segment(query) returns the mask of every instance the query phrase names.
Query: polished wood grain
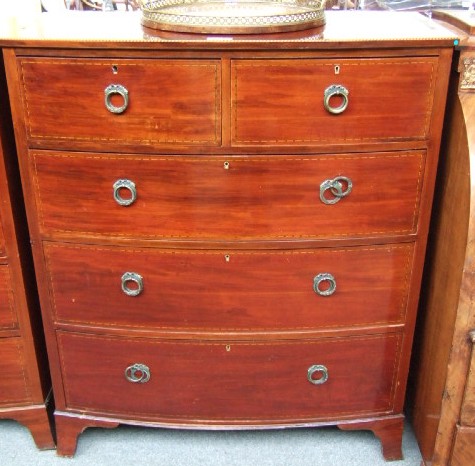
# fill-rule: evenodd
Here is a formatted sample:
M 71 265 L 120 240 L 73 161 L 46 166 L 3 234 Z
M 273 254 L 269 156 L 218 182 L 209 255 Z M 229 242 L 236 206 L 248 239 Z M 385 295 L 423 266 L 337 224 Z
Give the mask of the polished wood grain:
M 231 67 L 232 105 L 232 144 L 280 143 L 293 146 L 344 143 L 387 141 L 392 139 L 411 138 L 426 138 L 430 123 L 437 63 L 437 58 L 406 57 L 387 59 L 360 59 L 348 60 L 337 58 L 330 60 L 252 60 L 233 60 Z M 327 111 L 321 103 L 326 89 L 336 84 L 346 87 L 349 93 L 347 110 L 338 115 L 334 115 Z M 331 106 L 338 107 L 339 103 L 330 101 Z
M 11 329 L 17 327 L 18 324 L 14 304 L 14 300 L 12 292 L 12 287 L 9 268 L 6 266 L 0 266 L 0 329 Z
M 350 329 L 356 326 L 404 324 L 414 247 L 410 244 L 335 249 L 284 251 L 219 251 L 163 250 L 97 246 L 80 246 L 50 243 L 45 245 L 45 253 L 56 322 L 112 327 L 116 326 L 140 329 L 154 329 L 233 332 L 238 331 L 288 331 L 328 329 Z M 128 296 L 121 289 L 121 276 L 128 271 L 140 274 L 143 278 L 143 292 L 136 296 Z M 330 296 L 320 296 L 314 290 L 314 278 L 320 273 L 331 273 L 336 279 L 336 292 Z M 320 284 L 322 290 L 328 289 L 329 282 Z M 137 288 L 129 281 L 126 286 Z
M 464 397 L 462 406 L 460 419 L 462 425 L 475 427 L 475 329 L 470 333 L 470 337 L 472 345 L 472 350 L 470 362 L 469 370 L 466 381 Z
M 404 428 L 404 416 L 400 415 L 379 419 L 371 419 L 360 422 L 354 422 L 338 425 L 339 428 L 343 430 L 371 430 L 380 439 L 382 446 L 382 452 L 385 460 L 390 461 L 403 460 L 402 445 L 402 439 Z
M 401 47 L 402 42 L 429 49 L 452 45 L 457 36 L 452 32 L 414 13 L 406 12 L 358 11 L 355 19 L 355 11 L 325 11 L 326 23 L 324 29 L 308 30 L 297 36 L 284 34 L 269 38 L 265 35 L 253 35 L 242 38 L 230 35 L 209 36 L 202 34 L 179 34 L 157 33 L 143 28 L 138 18 L 126 13 L 115 12 L 113 21 L 106 21 L 94 12 L 83 12 L 81 16 L 56 14 L 26 15 L 20 18 L 2 15 L 0 26 L 2 32 L 0 39 L 0 46 L 60 48 L 67 49 L 71 43 L 79 44 L 82 48 L 96 49 L 126 50 L 141 47 L 147 50 L 175 50 L 184 46 L 207 51 L 211 48 L 258 50 L 267 49 L 273 50 L 281 44 L 290 41 L 294 47 L 313 50 L 316 42 L 319 49 L 328 50 L 348 48 L 352 50 L 367 49 L 369 43 L 381 48 Z
M 448 101 L 448 108 L 441 157 L 429 253 L 425 275 L 414 362 L 412 370 L 413 395 L 410 399 L 414 421 L 414 428 L 421 450 L 425 464 L 435 466 L 463 466 L 475 463 L 475 457 L 473 429 L 475 425 L 471 408 L 473 397 L 473 378 L 470 373 L 472 354 L 471 332 L 475 329 L 475 312 L 473 304 L 474 276 L 474 238 L 475 226 L 473 165 L 474 161 L 475 125 L 475 100 L 473 90 L 462 86 L 466 71 L 470 77 L 471 71 L 465 60 L 473 57 L 474 39 L 459 30 L 461 41 L 460 51 L 455 55 Z M 473 19 L 468 12 L 458 12 L 457 17 L 465 19 L 468 27 Z M 453 16 L 448 13 L 438 17 Z
M 112 427 L 122 422 L 143 425 L 203 428 L 274 428 L 327 424 L 372 430 L 382 440 L 384 457 L 394 459 L 400 454 L 403 405 L 434 185 L 453 40 L 452 34 L 419 15 L 370 15 L 364 13 L 348 28 L 348 15 L 330 16 L 324 31 L 308 31 L 305 36 L 255 37 L 154 36 L 132 25 L 112 34 L 108 16 L 100 29 L 92 17 L 84 17 L 68 31 L 45 16 L 20 30 L 7 21 L 0 43 L 6 60 L 18 152 L 57 404 L 58 454 L 73 455 L 79 433 L 89 426 Z M 123 69 L 133 91 L 128 115 L 103 116 L 105 76 L 120 78 Z M 313 305 L 312 282 L 319 264 L 336 271 L 335 305 Z M 323 87 L 340 80 L 350 91 L 349 111 L 337 116 L 325 113 Z M 353 192 L 332 206 L 320 202 L 321 181 L 343 176 L 353 179 Z M 120 273 L 130 263 L 144 269 L 144 294 L 127 301 L 120 289 Z M 113 182 L 129 177 L 137 185 L 137 201 L 122 208 L 113 199 Z M 148 357 L 154 370 L 147 384 L 132 384 L 124 378 L 125 368 Z M 201 74 L 175 77 L 186 92 L 172 89 L 173 69 L 199 63 L 207 64 Z M 330 379 L 317 387 L 306 380 L 309 366 L 328 363 Z M 78 97 L 71 111 L 57 89 L 65 87 L 68 76 L 75 98 L 85 86 L 85 103 Z M 37 78 L 43 89 L 53 80 L 52 108 L 35 86 Z M 178 119 L 153 127 L 154 114 L 168 119 L 172 107 Z M 143 94 L 142 77 L 127 70 L 135 65 L 142 68 L 148 94 Z M 171 89 L 162 109 L 159 104 L 160 85 Z M 102 86 L 85 78 L 78 64 L 83 64 Z M 72 112 L 77 116 L 58 129 L 55 125 Z M 143 111 L 144 128 L 138 128 L 138 109 Z M 194 78 L 204 86 L 202 96 L 192 83 Z M 91 129 L 78 113 L 91 115 Z M 78 26 L 89 30 L 77 41 Z M 131 129 L 120 124 L 130 117 Z
M 43 449 L 50 449 L 55 447 L 50 421 L 52 406 L 50 397 L 51 385 L 46 359 L 45 346 L 35 280 L 17 161 L 3 59 L 0 60 L 0 303 L 0 419 L 13 419 L 23 424 L 29 429 L 38 448 Z
M 0 359 L 0 372 L 2 376 L 0 379 L 0 412 L 3 407 L 8 407 L 28 403 L 32 401 L 32 394 L 30 393 L 28 376 L 26 372 L 25 350 L 21 338 L 16 337 L 14 338 L 0 338 L 0 353 L 2 356 Z
M 3 229 L 0 222 L 0 257 L 5 256 L 5 240 L 4 236 Z
M 76 451 L 78 435 L 84 431 L 88 427 L 114 428 L 118 426 L 120 422 L 101 420 L 88 416 L 82 416 L 78 417 L 69 415 L 66 413 L 55 411 L 55 422 L 58 440 L 57 447 L 57 453 L 62 456 L 67 457 L 72 457 Z
M 401 334 L 368 336 L 352 338 L 290 342 L 284 340 L 259 342 L 163 341 L 58 332 L 67 406 L 70 410 L 113 414 L 170 423 L 178 422 L 192 425 L 196 423 L 215 423 L 219 425 L 254 425 L 284 422 L 301 423 L 336 418 L 344 419 L 391 412 L 396 380 L 395 362 L 401 340 Z M 131 383 L 124 376 L 126 368 L 135 363 L 145 364 L 150 370 L 150 380 L 145 383 Z M 314 365 L 324 365 L 328 372 L 328 380 L 320 385 L 311 384 L 307 378 L 308 369 Z M 348 390 L 348 386 L 354 386 L 356 390 Z M 101 354 L 100 360 L 96 359 L 95 354 Z
M 413 423 L 423 457 L 429 460 L 433 455 L 441 413 L 441 405 L 444 395 L 449 355 L 453 336 L 463 270 L 463 263 L 466 252 L 468 225 L 469 225 L 470 173 L 464 110 L 456 94 L 451 94 L 446 135 L 440 167 L 439 186 L 436 196 L 431 237 L 421 305 L 421 311 L 415 348 L 417 355 L 411 372 L 413 377 L 414 393 L 411 404 L 413 408 Z M 458 79 L 454 76 L 452 92 L 457 92 Z
M 475 457 L 475 427 L 465 427 L 457 426 L 455 439 L 450 466 L 466 466 L 472 464 Z
M 415 235 L 418 231 L 420 202 L 425 165 L 425 153 L 418 151 L 312 156 L 221 157 L 203 156 L 197 157 L 117 155 L 111 154 L 32 151 L 30 155 L 33 181 L 41 231 L 44 236 L 67 236 L 80 237 L 95 236 L 155 240 L 174 239 L 240 240 L 319 239 L 393 235 Z M 349 177 L 354 186 L 350 194 L 333 205 L 324 204 L 320 198 L 321 183 L 339 176 Z M 121 206 L 113 199 L 113 185 L 119 179 L 134 181 L 138 198 L 131 206 Z M 331 201 L 335 198 L 328 189 L 323 195 Z M 131 196 L 124 190 L 118 194 L 126 198 Z M 343 189 L 347 189 L 346 181 L 342 181 Z
M 105 142 L 144 143 L 158 145 L 162 143 L 187 144 L 203 146 L 220 144 L 221 73 L 219 60 L 142 60 L 98 59 L 93 60 L 41 58 L 22 58 L 18 63 L 22 82 L 24 105 L 28 109 L 26 125 L 30 144 L 69 140 L 74 141 L 86 140 L 100 149 Z M 129 105 L 123 114 L 113 114 L 106 108 L 104 91 L 111 84 L 120 84 L 128 90 Z M 111 103 L 118 107 L 124 103 L 122 98 L 115 93 Z M 57 124 L 66 116 L 68 121 L 63 124 Z

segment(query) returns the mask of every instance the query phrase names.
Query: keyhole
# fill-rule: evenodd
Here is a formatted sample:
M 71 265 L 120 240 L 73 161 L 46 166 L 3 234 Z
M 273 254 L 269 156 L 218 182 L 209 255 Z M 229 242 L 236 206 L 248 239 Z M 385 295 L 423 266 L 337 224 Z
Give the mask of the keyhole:
M 118 74 L 118 66 L 116 65 L 114 65 L 110 68 L 112 69 L 112 73 L 114 74 Z

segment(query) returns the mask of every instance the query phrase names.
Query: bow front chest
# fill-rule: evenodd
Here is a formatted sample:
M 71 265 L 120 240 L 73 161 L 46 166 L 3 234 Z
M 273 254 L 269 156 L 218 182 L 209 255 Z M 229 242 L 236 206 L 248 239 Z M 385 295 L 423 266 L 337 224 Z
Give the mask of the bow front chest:
M 378 12 L 329 12 L 325 29 L 268 36 L 206 36 L 149 34 L 134 15 L 71 15 L 61 23 L 47 14 L 2 38 L 7 73 L 54 387 L 59 455 L 73 455 L 78 434 L 87 426 L 111 427 L 121 423 L 194 428 L 259 428 L 337 425 L 343 429 L 371 429 L 381 439 L 386 459 L 400 458 L 404 397 L 435 177 L 453 40 L 449 33 L 418 14 Z

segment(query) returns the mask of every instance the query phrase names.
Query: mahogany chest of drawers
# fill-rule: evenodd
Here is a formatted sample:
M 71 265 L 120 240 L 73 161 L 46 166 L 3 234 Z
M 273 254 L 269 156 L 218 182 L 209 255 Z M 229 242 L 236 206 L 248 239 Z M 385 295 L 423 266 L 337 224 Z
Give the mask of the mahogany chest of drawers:
M 448 33 L 418 14 L 329 13 L 325 30 L 266 37 L 153 36 L 141 29 L 137 16 L 70 16 L 62 26 L 47 15 L 2 39 L 16 130 L 17 143 L 54 386 L 59 455 L 74 455 L 78 434 L 88 426 L 112 427 L 120 423 L 197 428 L 259 428 L 337 425 L 343 429 L 371 429 L 380 437 L 386 459 L 400 458 L 404 397 L 428 227 L 453 40 Z
M 14 419 L 28 427 L 38 448 L 49 449 L 55 447 L 50 426 L 50 417 L 52 413 L 51 384 L 49 377 L 40 313 L 21 189 L 19 177 L 3 63 L 0 59 L 0 419 Z

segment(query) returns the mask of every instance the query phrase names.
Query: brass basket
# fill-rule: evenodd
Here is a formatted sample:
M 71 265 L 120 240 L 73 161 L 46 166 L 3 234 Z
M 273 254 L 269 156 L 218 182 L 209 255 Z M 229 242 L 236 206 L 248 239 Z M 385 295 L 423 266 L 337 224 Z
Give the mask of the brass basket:
M 294 31 L 319 27 L 325 24 L 324 8 L 326 0 L 161 0 L 141 0 L 142 24 L 146 27 L 168 31 L 214 34 L 243 34 L 272 33 Z

